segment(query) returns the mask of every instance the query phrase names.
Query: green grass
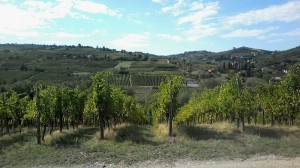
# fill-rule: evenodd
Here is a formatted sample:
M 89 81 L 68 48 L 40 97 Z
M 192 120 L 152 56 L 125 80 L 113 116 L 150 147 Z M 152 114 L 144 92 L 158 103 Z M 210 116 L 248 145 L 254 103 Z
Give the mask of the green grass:
M 123 68 L 130 68 L 131 65 L 133 61 L 123 61 L 119 63 L 114 67 L 114 68 L 118 69 L 122 67 Z
M 19 71 L 13 70 L 9 70 L 7 71 L 0 71 L 0 78 L 1 80 L 5 80 L 8 83 L 13 83 L 17 81 L 20 81 L 28 79 L 38 73 L 39 72 L 27 71 Z
M 99 140 L 97 128 L 79 128 L 74 130 L 64 131 L 62 134 L 56 131 L 51 135 L 47 135 L 44 142 L 39 146 L 35 144 L 34 134 L 31 132 L 27 132 L 20 134 L 5 135 L 0 138 L 0 143 L 2 147 L 0 153 L 0 167 L 4 167 L 43 166 L 43 165 L 52 166 L 64 165 L 69 166 L 77 164 L 81 164 L 98 162 L 113 163 L 122 163 L 131 164 L 148 160 L 158 160 L 170 161 L 187 158 L 195 160 L 244 159 L 252 156 L 263 155 L 274 155 L 286 157 L 300 157 L 300 140 L 300 129 L 296 127 L 246 126 L 246 133 L 241 133 L 233 124 L 227 123 L 217 123 L 212 125 L 202 125 L 192 126 L 176 125 L 174 131 L 174 137 L 170 138 L 167 135 L 167 129 L 166 125 L 160 125 L 156 128 L 146 125 L 138 125 L 124 124 L 114 129 L 106 130 L 106 139 L 101 141 Z

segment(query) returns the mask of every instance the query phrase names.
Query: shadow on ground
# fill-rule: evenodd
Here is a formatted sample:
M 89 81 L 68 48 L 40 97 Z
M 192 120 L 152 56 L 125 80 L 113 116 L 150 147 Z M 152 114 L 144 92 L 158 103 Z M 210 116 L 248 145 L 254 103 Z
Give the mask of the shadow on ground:
M 115 139 L 114 139 L 116 142 L 131 141 L 138 144 L 145 144 L 154 145 L 158 145 L 161 143 L 151 140 L 154 136 L 152 133 L 150 126 L 134 125 L 127 125 L 123 127 L 122 127 L 117 130 L 117 133 Z
M 88 140 L 93 138 L 93 135 L 97 132 L 97 128 L 79 128 L 79 129 L 74 131 L 74 132 L 69 133 L 65 133 L 65 135 L 59 136 L 59 137 L 52 140 L 51 139 L 50 145 L 58 147 L 80 147 L 81 144 Z
M 289 130 L 286 128 L 271 127 L 253 126 L 246 126 L 245 129 L 245 133 L 248 134 L 255 135 L 263 137 L 278 139 L 285 137 L 295 135 L 293 136 L 300 137 L 300 131 L 298 130 L 293 131 Z
M 33 132 L 21 132 L 23 133 L 18 133 L 11 135 L 4 135 L 1 137 L 0 138 L 0 151 L 3 150 L 4 150 L 9 147 L 15 145 L 22 145 L 27 142 L 32 141 L 35 136 L 35 133 Z
M 237 134 L 235 133 L 231 133 L 219 132 L 209 128 L 198 126 L 191 126 L 183 125 L 179 125 L 176 127 L 180 134 L 182 134 L 192 139 L 199 140 L 204 140 L 215 139 L 217 140 L 222 139 L 226 140 L 235 139 L 235 138 Z

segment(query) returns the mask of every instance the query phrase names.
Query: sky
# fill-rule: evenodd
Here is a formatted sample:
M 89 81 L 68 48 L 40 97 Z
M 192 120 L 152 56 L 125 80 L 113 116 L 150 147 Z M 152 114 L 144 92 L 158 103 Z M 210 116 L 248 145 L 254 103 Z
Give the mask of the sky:
M 0 43 L 38 44 L 77 45 L 107 47 L 113 49 L 131 51 L 138 51 L 160 55 L 176 54 L 188 51 L 206 50 L 216 52 L 243 46 L 254 48 L 270 50 L 286 50 L 300 45 L 300 0 L 184 0 L 51 0 L 47 1 L 31 0 L 0 0 Z

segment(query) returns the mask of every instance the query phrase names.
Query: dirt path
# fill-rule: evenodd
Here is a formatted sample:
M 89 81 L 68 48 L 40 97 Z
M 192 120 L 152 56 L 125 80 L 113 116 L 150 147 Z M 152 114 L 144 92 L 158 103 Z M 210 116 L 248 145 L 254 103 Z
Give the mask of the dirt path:
M 99 163 L 99 162 L 88 164 L 74 166 L 74 165 L 67 167 L 84 168 L 121 168 L 177 168 L 300 168 L 300 157 L 294 158 L 285 158 L 274 156 L 259 156 L 251 158 L 244 160 L 231 160 L 209 161 L 195 161 L 187 159 L 179 160 L 175 162 L 169 163 L 164 162 L 160 161 L 147 161 L 131 165 L 121 164 L 116 165 Z M 64 168 L 62 167 L 55 167 L 58 168 Z M 51 165 L 49 168 L 53 168 Z M 40 167 L 45 167 L 44 165 Z
M 286 159 L 288 158 L 281 158 L 266 156 L 264 157 L 258 157 L 245 160 L 214 161 L 198 161 L 180 160 L 174 163 L 169 164 L 165 163 L 157 163 L 153 162 L 149 163 L 142 163 L 131 166 L 136 168 L 140 167 L 163 168 L 261 168 L 300 168 L 300 158 Z
M 261 168 L 300 168 L 300 157 L 296 158 L 282 158 L 274 156 L 258 156 L 260 157 L 255 157 L 245 160 L 231 160 L 225 161 L 227 160 L 217 161 L 202 161 L 180 160 L 176 161 L 178 162 L 173 163 L 169 163 L 155 162 L 157 161 L 151 162 L 149 161 L 129 166 L 137 168 L 139 167 L 152 168 Z M 127 166 L 123 166 L 119 165 L 121 167 L 125 167 Z

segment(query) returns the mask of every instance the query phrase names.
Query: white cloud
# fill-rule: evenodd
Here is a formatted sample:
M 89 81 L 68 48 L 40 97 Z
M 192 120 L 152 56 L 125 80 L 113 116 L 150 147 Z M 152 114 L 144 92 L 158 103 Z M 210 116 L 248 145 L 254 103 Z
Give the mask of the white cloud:
M 204 7 L 204 5 L 202 1 L 195 1 L 194 3 L 193 1 L 191 8 L 188 10 L 194 11 L 192 10 L 197 10 L 205 8 Z
M 216 34 L 219 31 L 216 25 L 217 24 L 212 22 L 213 17 L 217 14 L 220 7 L 219 6 L 219 2 L 216 1 L 212 2 L 203 2 L 202 0 L 192 1 L 192 2 L 188 0 L 177 0 L 173 5 L 167 6 L 163 8 L 162 7 L 162 12 L 167 13 L 172 13 L 175 18 L 176 16 L 177 20 L 177 25 L 181 25 L 181 28 L 176 27 L 176 30 L 181 31 L 188 37 L 185 38 L 189 41 L 195 41 L 203 37 L 204 37 Z
M 93 13 L 104 14 L 112 16 L 121 16 L 118 12 L 118 11 L 110 9 L 105 5 L 100 3 L 96 3 L 91 1 L 75 1 L 75 5 L 74 7 L 79 10 L 90 13 Z
M 218 1 L 214 1 L 206 2 L 202 0 L 191 1 L 189 0 L 177 0 L 174 4 L 162 8 L 162 12 L 171 13 L 177 20 L 177 24 L 182 29 L 177 30 L 182 32 L 186 35 L 186 39 L 190 41 L 195 41 L 201 38 L 218 34 L 221 30 L 225 30 L 228 28 L 232 29 L 234 25 L 251 25 L 264 22 L 273 22 L 277 21 L 282 22 L 289 22 L 296 21 L 300 20 L 300 0 L 295 0 L 279 5 L 274 5 L 261 9 L 256 10 L 252 10 L 232 16 L 224 17 L 221 19 L 216 17 L 220 8 Z M 224 38 L 237 37 L 255 37 L 258 39 L 264 39 L 269 38 L 268 32 L 274 30 L 274 28 L 260 29 L 252 29 L 240 28 L 228 33 L 220 36 Z M 290 34 L 297 35 L 297 31 Z M 289 36 L 286 33 L 285 36 Z
M 175 4 L 162 8 L 162 12 L 165 13 L 171 13 L 175 16 L 181 15 L 181 14 L 185 13 L 185 9 L 188 5 L 188 3 L 184 0 L 177 0 L 177 2 Z
M 257 10 L 253 10 L 233 16 L 226 17 L 225 20 L 224 24 L 231 25 L 239 24 L 246 25 L 251 25 L 263 22 L 272 22 L 276 21 L 283 22 L 290 22 L 300 20 L 300 1 L 298 0 L 296 1 L 290 1 L 284 4 L 280 5 L 276 5 L 270 6 L 266 8 Z
M 0 9 L 1 13 L 0 18 L 1 22 L 2 22 L 0 26 L 0 31 L 9 30 L 21 30 L 32 29 L 45 26 L 46 24 L 46 22 L 36 13 L 31 11 L 27 11 L 19 9 L 16 6 L 12 5 L 0 5 Z
M 20 37 L 24 38 L 22 37 L 37 37 L 41 35 L 41 34 L 35 31 L 21 31 L 10 29 L 3 29 L 0 31 L 0 35 L 1 34 L 8 36 L 7 35 Z
M 26 0 L 22 5 L 28 9 L 24 10 L 25 11 L 29 11 L 33 12 L 40 18 L 45 20 L 49 19 L 48 20 L 54 19 L 63 18 L 68 15 L 70 15 L 73 5 L 73 1 L 75 0 L 57 0 L 54 2 L 47 2 L 31 0 Z
M 282 39 L 272 39 L 274 40 L 269 40 L 266 42 L 271 43 L 275 43 L 285 41 Z
M 50 9 L 53 5 L 51 2 L 35 1 L 36 0 L 28 0 L 26 1 L 22 4 L 30 10 L 41 10 L 41 11 Z
M 78 33 L 74 34 L 65 32 L 56 32 L 54 35 L 55 38 L 84 38 L 92 36 L 89 34 L 76 34 Z
M 260 39 L 264 39 L 265 37 L 261 35 L 263 35 L 273 30 L 278 29 L 277 27 L 268 27 L 270 28 L 262 29 L 250 29 L 252 30 L 246 29 L 238 29 L 226 34 L 222 35 L 221 36 L 221 37 L 226 38 L 244 37 L 256 37 Z
M 211 3 L 203 4 L 202 2 L 202 5 L 203 7 L 197 11 L 190 14 L 186 16 L 179 18 L 178 23 L 179 24 L 188 23 L 192 23 L 194 25 L 199 24 L 208 19 L 212 16 L 217 14 L 218 12 L 219 7 L 219 3 L 217 2 L 209 2 Z M 196 8 L 194 9 L 192 5 L 192 9 L 195 10 Z M 199 4 L 196 5 L 199 6 Z
M 93 3 L 89 1 L 73 0 L 60 0 L 50 1 L 27 0 L 17 5 L 13 4 L 0 4 L 0 9 L 1 13 L 0 18 L 1 22 L 0 27 L 0 34 L 6 35 L 13 35 L 17 37 L 34 37 L 37 31 L 42 29 L 49 28 L 51 24 L 53 24 L 56 19 L 62 19 L 68 16 L 72 18 L 77 19 L 94 20 L 80 13 L 72 11 L 76 6 L 81 5 L 80 9 L 90 12 L 94 12 L 114 16 L 120 14 L 110 9 L 106 6 L 98 3 Z
M 292 36 L 292 37 L 296 36 L 300 36 L 300 28 L 296 28 L 298 29 L 295 29 L 289 32 L 283 33 L 274 33 L 269 36 Z
M 167 34 L 159 34 L 156 36 L 163 38 L 171 40 L 178 42 L 182 41 L 184 39 L 182 37 L 178 36 L 171 35 Z
M 165 2 L 165 0 L 152 0 L 153 4 L 154 3 L 164 4 Z
M 93 19 L 84 15 L 74 12 L 71 12 L 69 13 L 70 17 L 71 17 L 75 19 L 79 19 L 88 20 L 95 21 L 95 19 Z
M 214 16 L 218 13 L 219 7 L 219 3 L 217 2 L 212 2 L 204 3 L 201 1 L 197 1 L 199 2 L 195 2 L 190 5 L 189 11 L 191 11 L 190 14 L 178 18 L 177 23 L 179 25 L 187 24 L 190 26 L 189 27 L 185 32 L 189 41 L 195 41 L 201 38 L 212 35 L 216 34 L 218 31 L 218 29 L 215 23 L 211 22 L 210 22 Z
M 54 37 L 56 39 L 60 39 L 58 40 L 65 39 L 84 39 L 92 37 L 92 36 L 105 35 L 107 31 L 105 30 L 100 30 L 96 29 L 88 33 L 71 33 L 62 31 L 60 32 L 50 33 L 44 34 L 50 37 Z
M 219 31 L 217 27 L 212 24 L 206 24 L 208 25 L 202 24 L 197 24 L 199 25 L 194 25 L 185 32 L 187 36 L 187 40 L 190 41 L 195 41 L 200 39 L 201 38 L 209 36 L 214 35 Z
M 141 34 L 129 34 L 125 35 L 122 37 L 118 39 L 113 40 L 111 43 L 113 46 L 123 49 L 138 49 L 143 48 L 149 46 L 148 42 L 149 38 L 150 40 L 149 33 L 145 33 Z
M 21 31 L 47 27 L 50 22 L 54 19 L 63 18 L 71 14 L 72 2 L 71 0 L 59 1 L 57 0 L 57 4 L 47 2 L 27 0 L 22 4 L 25 9 L 17 7 L 17 6 L 9 4 L 0 5 L 0 9 L 1 13 L 0 18 L 1 22 L 0 29 L 1 31 L 6 30 L 16 30 Z

